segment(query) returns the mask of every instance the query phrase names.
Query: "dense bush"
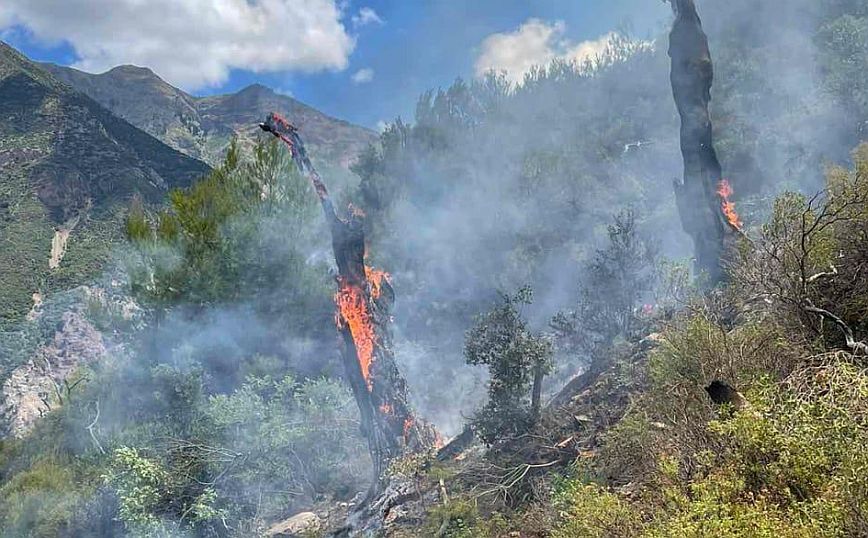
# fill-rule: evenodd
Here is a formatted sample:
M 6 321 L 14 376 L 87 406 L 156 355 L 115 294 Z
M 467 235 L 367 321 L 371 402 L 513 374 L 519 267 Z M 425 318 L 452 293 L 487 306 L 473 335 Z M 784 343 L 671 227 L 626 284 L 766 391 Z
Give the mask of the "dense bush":
M 746 243 L 732 268 L 732 285 L 707 295 L 697 295 L 662 334 L 646 365 L 649 388 L 635 398 L 626 417 L 607 433 L 600 455 L 582 467 L 584 476 L 600 479 L 605 486 L 591 486 L 574 477 L 560 493 L 560 535 L 612 535 L 614 525 L 628 536 L 667 537 L 735 536 L 850 537 L 868 533 L 868 457 L 863 444 L 868 435 L 868 374 L 863 360 L 866 277 L 862 270 L 868 259 L 860 245 L 868 222 L 868 149 L 861 147 L 854 155 L 854 169 L 830 169 L 827 190 L 812 199 L 785 193 L 777 200 L 773 214 L 753 242 Z M 715 406 L 705 390 L 715 380 L 741 392 L 739 402 Z
M 520 307 L 531 303 L 532 293 L 529 288 L 523 288 L 514 295 L 503 295 L 501 303 L 488 312 L 478 317 L 476 324 L 467 334 L 465 346 L 465 356 L 468 364 L 488 366 L 490 374 L 488 401 L 473 419 L 474 430 L 488 444 L 526 432 L 533 425 L 540 411 L 542 378 L 551 366 L 551 344 L 547 337 L 531 332 L 521 314 Z

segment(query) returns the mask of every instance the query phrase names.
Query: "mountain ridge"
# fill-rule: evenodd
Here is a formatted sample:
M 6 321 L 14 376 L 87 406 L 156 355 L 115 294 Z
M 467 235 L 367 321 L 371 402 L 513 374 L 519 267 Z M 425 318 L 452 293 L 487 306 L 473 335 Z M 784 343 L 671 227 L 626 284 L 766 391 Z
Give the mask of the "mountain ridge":
M 0 270 L 4 275 L 0 287 L 0 321 L 15 321 L 30 309 L 31 295 L 75 287 L 101 271 L 114 243 L 120 239 L 121 221 L 130 199 L 137 196 L 150 203 L 161 203 L 170 189 L 187 187 L 210 169 L 205 163 L 178 152 L 114 114 L 93 99 L 69 86 L 7 44 L 0 42 L 0 235 L 6 242 L 0 257 Z
M 116 114 L 177 150 L 213 165 L 218 163 L 232 138 L 237 137 L 242 144 L 251 144 L 258 134 L 255 125 L 269 112 L 278 111 L 300 127 L 314 159 L 327 166 L 334 165 L 347 170 L 363 150 L 377 139 L 376 132 L 328 115 L 298 100 L 258 83 L 251 84 L 236 92 L 207 96 L 195 96 L 169 84 L 148 68 L 130 65 L 121 65 L 99 74 L 91 74 L 70 67 L 53 64 L 41 64 L 55 77 L 89 96 Z

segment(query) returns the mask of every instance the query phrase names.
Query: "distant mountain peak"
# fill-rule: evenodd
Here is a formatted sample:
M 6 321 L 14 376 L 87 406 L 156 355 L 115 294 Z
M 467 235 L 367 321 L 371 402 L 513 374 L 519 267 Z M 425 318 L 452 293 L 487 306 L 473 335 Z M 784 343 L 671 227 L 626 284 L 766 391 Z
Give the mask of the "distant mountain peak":
M 255 94 L 259 93 L 268 94 L 275 94 L 274 90 L 262 84 L 258 83 L 254 83 L 245 87 L 236 94 Z
M 37 66 L 14 48 L 0 40 L 0 81 L 12 75 L 21 74 L 44 86 L 49 86 L 56 90 L 60 90 L 62 86 L 58 81 Z
M 76 77 L 137 97 L 143 87 L 156 94 L 160 88 L 128 76 L 129 83 L 122 85 L 117 77 L 103 78 L 69 69 L 34 63 L 7 45 L 0 42 L 0 235 L 6 242 L 0 252 L 0 271 L 7 292 L 0 303 L 0 322 L 20 319 L 31 308 L 33 293 L 40 294 L 78 284 L 101 272 L 116 239 L 121 237 L 124 209 L 133 197 L 161 205 L 169 189 L 187 187 L 209 170 L 206 164 L 181 153 L 112 113 L 96 99 L 76 87 Z
M 373 131 L 327 115 L 289 96 L 280 93 L 260 83 L 253 83 L 234 93 L 201 97 L 192 96 L 166 82 L 148 68 L 129 65 L 118 66 L 100 75 L 89 74 L 72 68 L 43 64 L 55 77 L 87 95 L 127 121 L 181 152 L 214 165 L 219 163 L 231 139 L 238 136 L 251 144 L 257 137 L 256 124 L 271 111 L 279 112 L 303 129 L 306 142 L 314 159 L 335 165 L 347 171 L 362 151 L 378 137 Z
M 137 66 L 130 64 L 125 64 L 114 67 L 102 75 L 122 75 L 146 78 L 161 78 L 153 72 L 150 68 Z

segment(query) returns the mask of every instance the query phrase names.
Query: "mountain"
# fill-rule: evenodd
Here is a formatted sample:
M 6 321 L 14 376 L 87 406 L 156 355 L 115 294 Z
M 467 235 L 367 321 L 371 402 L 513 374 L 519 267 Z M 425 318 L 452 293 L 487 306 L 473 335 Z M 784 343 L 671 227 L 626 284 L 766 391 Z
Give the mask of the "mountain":
M 77 285 L 100 270 L 109 253 L 111 243 L 120 233 L 122 216 L 132 196 L 140 196 L 146 201 L 160 203 L 170 188 L 187 186 L 210 169 L 206 164 L 175 150 L 117 116 L 83 93 L 75 90 L 4 43 L 0 42 L 0 240 L 4 241 L 0 255 L 0 322 L 19 319 L 39 294 Z
M 44 63 L 45 68 L 57 78 L 89 96 L 122 118 L 181 152 L 212 164 L 219 162 L 228 143 L 236 135 L 244 142 L 251 142 L 257 134 L 256 125 L 271 111 L 278 111 L 300 128 L 305 141 L 318 165 L 346 169 L 368 145 L 376 140 L 377 135 L 372 131 L 329 116 L 288 96 L 279 94 L 264 86 L 255 84 L 233 94 L 204 97 L 195 97 L 165 82 L 149 69 L 135 66 L 120 66 L 101 74 L 90 74 L 67 67 Z

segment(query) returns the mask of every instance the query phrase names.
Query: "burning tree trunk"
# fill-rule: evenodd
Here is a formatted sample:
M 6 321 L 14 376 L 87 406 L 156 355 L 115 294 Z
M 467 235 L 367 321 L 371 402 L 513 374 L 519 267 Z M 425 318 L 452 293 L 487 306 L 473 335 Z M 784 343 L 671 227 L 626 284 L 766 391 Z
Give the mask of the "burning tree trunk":
M 671 0 L 676 17 L 670 36 L 671 82 L 674 97 L 681 120 L 680 140 L 684 164 L 683 182 L 675 182 L 676 201 L 684 230 L 693 238 L 697 270 L 707 272 L 712 285 L 724 280 L 724 258 L 730 242 L 740 235 L 741 223 L 729 198 L 733 189 L 723 177 L 721 166 L 713 146 L 711 121 L 709 109 L 713 79 L 713 68 L 707 37 L 704 31 L 693 0 Z
M 347 376 L 361 413 L 362 429 L 368 441 L 376 475 L 380 478 L 390 460 L 406 452 L 426 449 L 433 446 L 436 434 L 432 426 L 414 417 L 407 400 L 406 384 L 397 367 L 391 347 L 390 312 L 394 297 L 388 274 L 365 265 L 366 247 L 364 231 L 364 213 L 350 205 L 346 219 L 339 216 L 320 177 L 312 165 L 296 129 L 279 115 L 272 113 L 260 127 L 283 141 L 288 147 L 299 170 L 310 179 L 320 200 L 331 233 L 334 255 L 338 269 L 335 320 L 344 344 L 342 355 Z

